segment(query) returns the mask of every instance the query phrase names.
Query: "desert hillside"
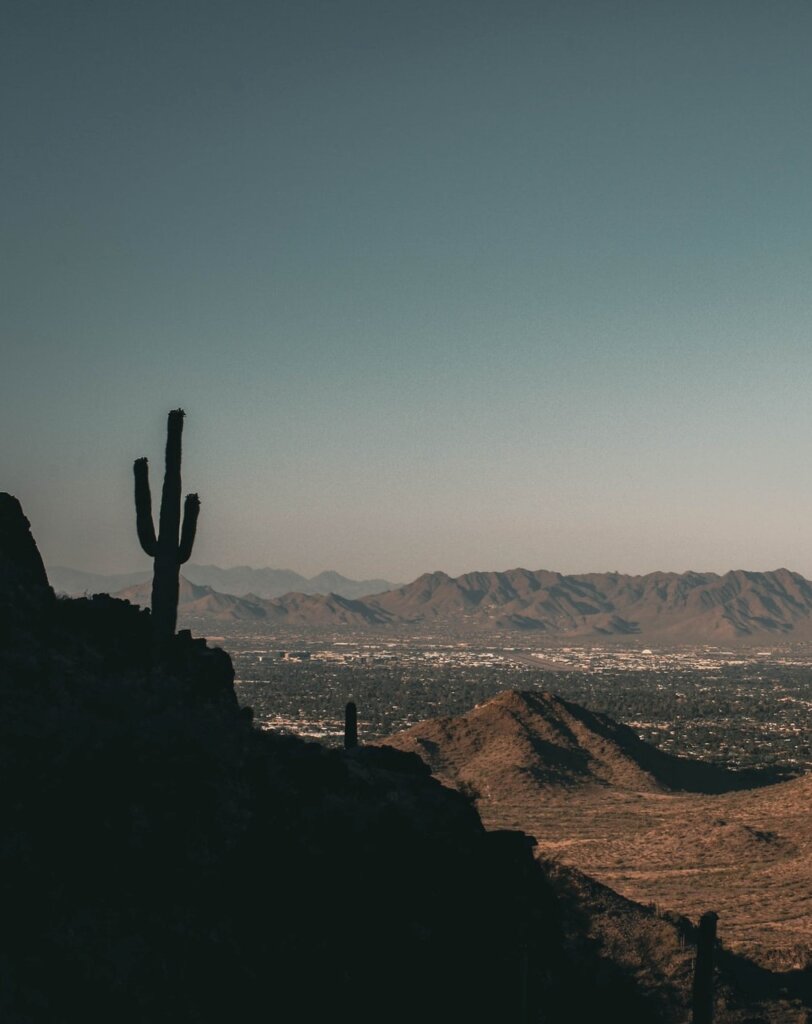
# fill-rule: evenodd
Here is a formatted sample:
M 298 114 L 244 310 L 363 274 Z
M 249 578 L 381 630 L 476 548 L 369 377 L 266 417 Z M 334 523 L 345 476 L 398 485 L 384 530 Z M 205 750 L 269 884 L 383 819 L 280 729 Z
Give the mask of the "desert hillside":
M 524 834 L 486 831 L 467 800 L 435 781 L 419 758 L 387 748 L 369 747 L 338 751 L 253 728 L 251 712 L 238 706 L 229 655 L 182 631 L 156 648 L 150 613 L 109 597 L 56 599 L 17 499 L 0 493 L 0 767 L 2 774 L 0 869 L 0 1018 L 6 1024 L 68 1024 L 215 1024 L 270 1019 L 316 1022 L 344 1015 L 356 1021 L 403 1021 L 493 1021 L 503 1012 L 514 1020 L 520 998 L 538 1018 L 562 1020 L 572 999 L 556 980 L 568 974 L 555 900 Z M 588 1010 L 610 996 L 624 1013 L 630 1003 L 619 986 L 595 986 L 580 1004 Z M 654 1020 L 641 1010 L 633 1019 Z
M 666 756 L 638 739 L 630 729 L 551 695 L 508 691 L 456 718 L 430 720 L 387 739 L 387 744 L 420 754 L 442 781 L 472 795 L 487 827 L 522 828 L 537 837 L 540 854 L 573 866 L 632 900 L 673 910 L 694 920 L 711 908 L 720 915 L 719 930 L 727 946 L 768 965 L 786 970 L 810 964 L 812 953 L 812 775 L 771 785 L 711 766 Z

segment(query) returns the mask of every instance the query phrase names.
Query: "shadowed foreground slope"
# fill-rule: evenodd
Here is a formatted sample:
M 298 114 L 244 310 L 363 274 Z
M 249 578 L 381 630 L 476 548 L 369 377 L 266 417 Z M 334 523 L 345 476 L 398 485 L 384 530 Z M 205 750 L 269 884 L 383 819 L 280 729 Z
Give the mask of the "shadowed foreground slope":
M 0 754 L 3 785 L 0 890 L 0 1019 L 11 1024 L 104 1021 L 149 1024 L 347 1017 L 357 1021 L 473 1021 L 566 1019 L 575 998 L 568 993 L 555 905 L 543 872 L 532 860 L 526 838 L 516 833 L 488 835 L 467 800 L 438 784 L 418 758 L 386 748 L 368 748 L 345 753 L 255 730 L 236 702 L 230 658 L 183 633 L 175 637 L 159 663 L 152 663 L 149 614 L 111 598 L 55 600 L 18 502 L 4 494 L 0 498 Z M 645 1001 L 620 987 L 616 1006 L 630 1020 L 656 1020 Z M 595 985 L 576 995 L 583 1019 L 614 990 Z

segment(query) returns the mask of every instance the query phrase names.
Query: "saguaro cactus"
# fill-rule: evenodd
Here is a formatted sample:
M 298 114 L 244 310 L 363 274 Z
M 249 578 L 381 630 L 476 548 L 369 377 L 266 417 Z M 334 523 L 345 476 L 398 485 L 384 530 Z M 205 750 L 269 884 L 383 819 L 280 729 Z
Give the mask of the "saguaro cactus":
M 699 925 L 693 987 L 693 1011 L 692 1020 L 693 1024 L 712 1024 L 714 1013 L 714 951 L 718 916 L 712 910 L 702 915 Z
M 168 413 L 166 454 L 158 533 L 157 538 L 153 523 L 147 458 L 137 459 L 134 464 L 136 519 L 138 538 L 145 553 L 154 559 L 151 610 L 154 636 L 157 643 L 162 643 L 170 639 L 175 633 L 179 592 L 179 567 L 189 559 L 195 538 L 200 502 L 197 494 L 188 494 L 185 499 L 182 529 L 181 524 L 181 438 L 185 413 L 181 408 Z
M 344 743 L 345 749 L 353 749 L 358 746 L 357 723 L 357 708 L 355 703 L 351 701 L 346 704 L 345 711 Z

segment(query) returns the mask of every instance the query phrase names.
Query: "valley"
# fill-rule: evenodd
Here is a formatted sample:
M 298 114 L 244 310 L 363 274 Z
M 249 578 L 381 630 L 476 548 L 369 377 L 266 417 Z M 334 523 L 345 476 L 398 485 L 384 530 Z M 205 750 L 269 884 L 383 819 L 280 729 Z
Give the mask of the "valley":
M 429 717 L 459 714 L 507 689 L 548 690 L 632 726 L 641 737 L 666 752 L 719 763 L 735 769 L 768 769 L 790 772 L 812 769 L 812 650 L 804 644 L 746 652 L 707 647 L 656 650 L 627 646 L 537 647 L 494 636 L 481 643 L 444 634 L 422 636 L 283 631 L 270 638 L 262 632 L 244 628 L 210 636 L 211 641 L 226 647 L 234 661 L 240 701 L 253 707 L 258 722 L 331 743 L 342 736 L 344 703 L 351 698 L 358 703 L 362 731 L 369 742 Z
M 806 966 L 812 951 L 812 827 L 809 812 L 812 759 L 812 669 L 806 645 L 746 651 L 709 647 L 656 650 L 611 645 L 550 647 L 474 643 L 444 635 L 387 639 L 361 633 L 350 639 L 296 632 L 276 635 L 274 646 L 249 633 L 220 639 L 233 654 L 240 702 L 254 708 L 255 720 L 265 728 L 294 732 L 331 744 L 341 743 L 344 701 L 357 701 L 363 742 L 383 742 L 420 754 L 440 780 L 471 797 L 488 829 L 522 829 L 537 838 L 539 858 L 586 875 L 636 904 L 697 919 L 709 908 L 718 912 L 724 947 L 770 970 L 791 971 Z M 615 733 L 602 734 L 593 711 L 629 725 L 619 747 Z M 657 756 L 677 765 L 657 776 Z M 684 763 L 699 765 L 699 773 L 681 777 Z

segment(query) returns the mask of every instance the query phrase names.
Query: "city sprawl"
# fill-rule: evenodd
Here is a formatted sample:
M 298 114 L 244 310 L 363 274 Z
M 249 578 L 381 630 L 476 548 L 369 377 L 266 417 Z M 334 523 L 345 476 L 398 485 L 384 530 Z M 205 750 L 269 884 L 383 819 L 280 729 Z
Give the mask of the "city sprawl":
M 461 639 L 448 635 L 405 636 L 291 631 L 271 636 L 238 631 L 210 638 L 226 648 L 234 660 L 240 702 L 253 708 L 256 721 L 263 726 L 335 743 L 341 739 L 345 701 L 357 702 L 362 736 L 368 743 L 429 717 L 458 714 L 506 689 L 551 691 L 628 724 L 644 739 L 673 754 L 715 761 L 733 768 L 768 767 L 797 771 L 812 767 L 812 646 L 802 645 L 736 650 L 709 646 L 666 650 L 614 645 L 563 645 L 554 647 L 501 636 Z

